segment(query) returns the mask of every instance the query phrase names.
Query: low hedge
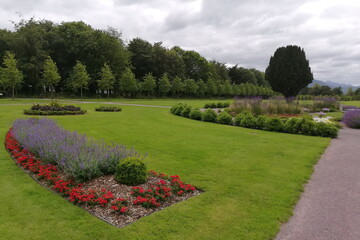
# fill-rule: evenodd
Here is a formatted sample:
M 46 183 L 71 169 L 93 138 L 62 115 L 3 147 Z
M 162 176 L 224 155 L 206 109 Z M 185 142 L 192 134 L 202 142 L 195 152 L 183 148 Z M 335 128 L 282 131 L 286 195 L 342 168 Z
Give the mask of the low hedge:
M 217 115 L 213 109 L 207 109 L 203 112 L 197 109 L 194 109 L 187 105 L 183 104 L 179 104 L 172 107 L 170 111 L 175 115 L 184 116 L 196 120 L 200 120 L 210 122 L 215 122 L 221 124 L 232 125 L 249 128 L 271 131 L 305 135 L 336 138 L 341 127 L 340 125 L 336 124 L 320 122 L 316 122 L 313 118 L 309 116 L 286 118 L 264 116 L 263 114 L 256 117 L 249 111 L 243 111 L 235 116 L 234 121 L 230 114 L 224 111 Z M 186 114 L 182 114 L 182 112 L 186 112 Z
M 215 103 L 215 102 L 213 103 L 206 103 L 204 106 L 204 108 L 225 108 L 230 106 L 230 102 L 221 102 Z
M 52 111 L 34 110 L 24 110 L 24 114 L 27 115 L 81 115 L 86 113 L 87 112 L 86 110 L 74 111 L 68 111 L 64 110 L 58 111 Z
M 95 107 L 95 111 L 106 112 L 117 112 L 122 111 L 122 108 L 121 107 L 113 106 L 101 106 L 96 108 Z

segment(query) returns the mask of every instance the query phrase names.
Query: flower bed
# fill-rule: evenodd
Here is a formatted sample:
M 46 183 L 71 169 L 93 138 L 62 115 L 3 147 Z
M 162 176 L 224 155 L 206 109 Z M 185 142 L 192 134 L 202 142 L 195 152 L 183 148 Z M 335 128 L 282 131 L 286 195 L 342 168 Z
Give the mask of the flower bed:
M 311 116 L 291 117 L 268 116 L 262 115 L 256 116 L 249 111 L 244 111 L 236 115 L 234 119 L 229 113 L 225 111 L 218 114 L 212 109 L 208 109 L 203 112 L 196 110 L 185 104 L 179 104 L 174 106 L 170 110 L 170 112 L 175 115 L 191 118 L 191 119 L 222 124 L 231 125 L 262 130 L 280 132 L 295 134 L 336 138 L 340 127 L 340 125 L 333 122 L 316 122 Z M 196 118 L 192 117 L 192 112 L 196 112 Z M 190 111 L 190 114 L 184 114 Z
M 95 111 L 108 112 L 118 112 L 122 110 L 120 107 L 114 106 L 102 106 L 95 108 Z
M 43 105 L 38 104 L 34 104 L 30 109 L 26 110 L 24 110 L 24 114 L 27 115 L 77 115 L 84 114 L 88 111 L 84 110 L 83 110 L 79 107 L 72 105 L 64 105 L 66 106 L 61 105 L 55 101 L 53 101 L 49 104 Z
M 13 129 L 10 129 L 5 138 L 5 146 L 8 151 L 16 163 L 20 166 L 41 184 L 56 192 L 73 203 L 85 209 L 95 216 L 115 226 L 120 227 L 124 226 L 142 217 L 150 214 L 172 204 L 186 199 L 201 193 L 193 186 L 182 182 L 179 176 L 169 176 L 152 171 L 149 172 L 148 182 L 144 184 L 134 187 L 124 185 L 117 183 L 111 175 L 103 176 L 96 178 L 84 183 L 79 183 L 60 170 L 57 165 L 45 163 L 31 152 L 24 148 L 16 139 L 13 133 Z

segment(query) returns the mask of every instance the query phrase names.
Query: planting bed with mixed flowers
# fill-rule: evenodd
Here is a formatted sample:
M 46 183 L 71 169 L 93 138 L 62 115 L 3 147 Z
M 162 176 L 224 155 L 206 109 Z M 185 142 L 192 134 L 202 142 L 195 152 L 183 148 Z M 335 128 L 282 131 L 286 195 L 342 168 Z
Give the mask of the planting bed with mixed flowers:
M 190 184 L 185 184 L 178 175 L 170 176 L 151 170 L 148 175 L 148 182 L 137 186 L 128 186 L 115 181 L 113 175 L 103 175 L 81 183 L 61 170 L 61 166 L 51 163 L 47 163 L 21 145 L 14 136 L 12 128 L 6 133 L 5 146 L 8 151 L 16 163 L 21 167 L 42 185 L 54 191 L 74 204 L 82 207 L 95 216 L 117 227 L 122 227 L 140 218 L 178 202 L 185 200 L 193 196 L 200 194 L 200 191 Z

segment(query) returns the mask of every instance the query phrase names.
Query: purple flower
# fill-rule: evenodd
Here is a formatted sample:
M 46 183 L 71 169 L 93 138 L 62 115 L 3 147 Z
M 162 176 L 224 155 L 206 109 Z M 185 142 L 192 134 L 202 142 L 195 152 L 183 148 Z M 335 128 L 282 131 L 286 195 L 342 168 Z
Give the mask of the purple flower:
M 353 109 L 355 110 L 347 111 L 345 112 L 343 116 L 343 123 L 347 126 L 351 128 L 360 128 L 360 109 Z

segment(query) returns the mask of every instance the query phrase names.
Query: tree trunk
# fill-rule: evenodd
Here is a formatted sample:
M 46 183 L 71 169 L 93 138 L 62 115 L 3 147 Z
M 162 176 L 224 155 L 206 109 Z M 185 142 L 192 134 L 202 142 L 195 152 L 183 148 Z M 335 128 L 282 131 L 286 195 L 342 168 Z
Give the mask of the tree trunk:
M 14 87 L 12 87 L 12 97 L 13 101 L 15 98 L 15 94 Z
M 83 101 L 83 97 L 82 88 L 81 86 L 81 101 Z
M 110 92 L 108 88 L 107 92 L 108 96 L 108 100 L 109 98 Z

